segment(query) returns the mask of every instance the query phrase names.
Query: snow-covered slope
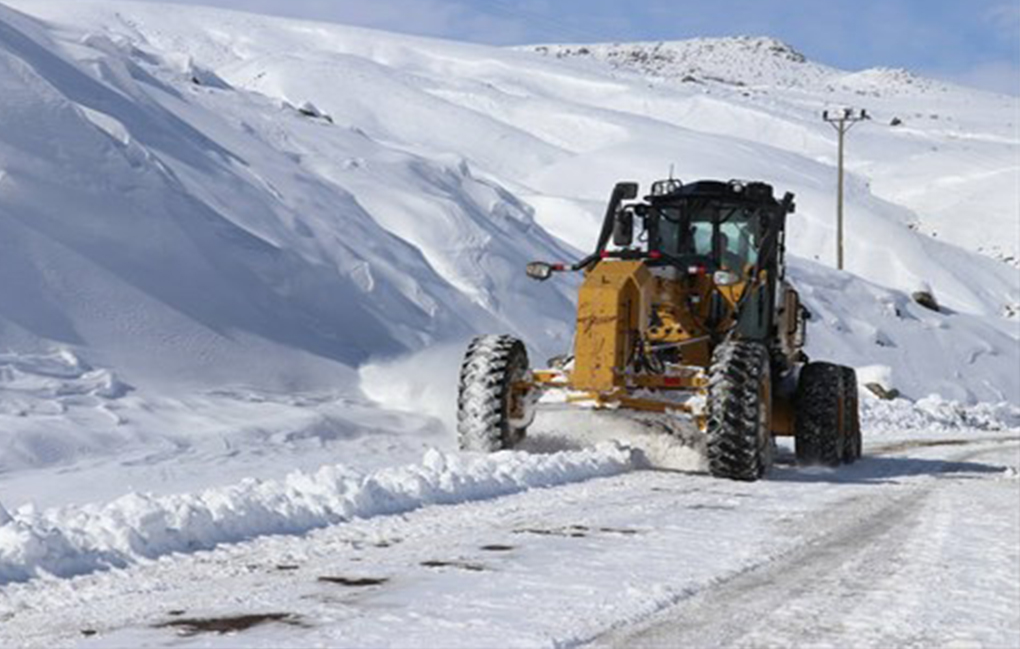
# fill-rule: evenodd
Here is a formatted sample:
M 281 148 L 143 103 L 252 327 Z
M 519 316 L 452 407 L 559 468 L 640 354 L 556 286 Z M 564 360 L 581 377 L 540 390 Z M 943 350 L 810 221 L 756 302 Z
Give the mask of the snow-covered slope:
M 848 143 L 848 166 L 874 195 L 912 210 L 902 216 L 921 231 L 1020 267 L 1020 123 L 1016 98 L 985 93 L 918 76 L 901 69 L 880 68 L 849 72 L 811 62 L 789 45 L 775 39 L 746 37 L 663 42 L 581 45 L 537 45 L 525 49 L 593 68 L 608 68 L 624 78 L 638 78 L 663 91 L 659 100 L 632 109 L 697 130 L 731 135 L 787 150 L 829 165 L 835 161 L 834 133 L 820 118 L 821 110 L 852 106 L 867 108 L 874 120 L 856 128 Z
M 300 388 L 336 378 L 340 368 L 423 344 L 435 335 L 464 335 L 480 326 L 497 327 L 502 301 L 514 300 L 538 312 L 568 303 L 503 271 L 536 256 L 563 254 L 551 238 L 534 227 L 524 205 L 498 187 L 474 177 L 464 161 L 432 161 L 387 148 L 353 128 L 334 128 L 254 94 L 194 86 L 168 65 L 145 69 L 142 53 L 99 34 L 84 35 L 70 58 L 39 26 L 4 9 L 3 189 L 5 288 L 4 338 L 53 340 L 88 348 L 97 362 L 120 368 L 131 380 L 170 379 L 216 383 L 246 375 L 256 383 Z M 348 189 L 343 176 L 369 158 L 377 182 L 362 182 L 357 196 Z M 491 287 L 495 277 L 508 278 L 497 294 Z M 387 214 L 401 217 L 396 225 L 386 222 Z M 319 144 L 305 151 L 302 142 Z
M 278 473 L 271 448 L 288 448 L 288 463 L 310 468 L 316 453 L 385 448 L 393 462 L 417 455 L 421 441 L 449 443 L 431 428 L 368 404 L 359 387 L 401 409 L 441 415 L 454 401 L 420 384 L 448 384 L 459 350 L 439 361 L 414 354 L 442 342 L 451 351 L 474 332 L 511 331 L 527 339 L 536 363 L 570 345 L 574 282 L 534 284 L 521 273 L 526 260 L 575 258 L 593 243 L 606 194 L 617 179 L 651 182 L 674 168 L 680 178 L 761 178 L 798 195 L 799 214 L 791 223 L 792 268 L 813 311 L 810 352 L 860 367 L 891 366 L 894 385 L 913 399 L 935 392 L 964 401 L 1020 401 L 1017 268 L 996 258 L 1017 255 L 1016 100 L 940 84 L 892 71 L 845 72 L 810 63 L 787 46 L 764 38 L 618 46 L 541 46 L 538 51 L 510 50 L 199 8 L 138 3 L 17 0 L 0 6 L 0 465 L 9 489 L 23 495 L 38 487 L 16 470 L 62 464 L 80 456 L 104 457 L 146 487 L 159 477 L 148 466 L 185 458 L 206 468 L 168 471 L 166 481 L 237 476 L 235 453 Z M 850 102 L 867 107 L 877 118 L 855 129 L 848 150 L 848 274 L 832 271 L 834 142 L 818 111 Z M 946 309 L 932 314 L 911 303 L 909 292 L 929 287 Z

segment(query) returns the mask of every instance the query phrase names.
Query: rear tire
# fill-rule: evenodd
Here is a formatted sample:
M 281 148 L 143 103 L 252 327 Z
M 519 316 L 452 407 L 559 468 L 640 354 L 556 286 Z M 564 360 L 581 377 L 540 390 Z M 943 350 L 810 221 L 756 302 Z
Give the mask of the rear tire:
M 857 380 L 855 369 L 843 366 L 842 371 L 842 385 L 844 397 L 843 415 L 844 439 L 843 461 L 849 465 L 862 456 L 862 437 L 860 423 Z
M 716 348 L 709 371 L 708 404 L 708 416 L 706 436 L 709 470 L 712 476 L 747 481 L 755 481 L 764 475 L 771 464 L 773 442 L 770 429 L 771 385 L 769 353 L 761 343 L 737 341 L 723 343 Z
M 527 396 L 514 389 L 514 384 L 527 380 L 530 372 L 526 348 L 520 340 L 507 335 L 488 335 L 476 337 L 469 345 L 460 373 L 458 404 L 458 441 L 461 451 L 494 452 L 511 448 L 521 441 L 530 422 L 530 404 L 524 402 Z
M 799 464 L 820 464 L 837 467 L 843 459 L 845 443 L 843 367 L 822 361 L 806 364 L 801 371 L 798 383 L 796 402 L 795 453 Z

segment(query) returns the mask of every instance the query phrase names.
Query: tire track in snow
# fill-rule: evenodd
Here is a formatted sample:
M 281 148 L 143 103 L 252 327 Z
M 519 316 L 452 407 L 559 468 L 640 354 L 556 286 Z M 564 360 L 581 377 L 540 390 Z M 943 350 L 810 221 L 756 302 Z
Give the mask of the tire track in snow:
M 991 443 L 1003 444 L 1020 441 L 1020 436 L 987 436 L 967 438 L 957 438 L 922 440 L 907 440 L 870 448 L 869 455 L 888 455 L 912 449 L 943 446 L 972 446 L 976 444 Z
M 931 496 L 945 488 L 944 475 L 936 474 L 931 481 L 889 498 L 876 507 L 862 496 L 842 501 L 812 524 L 828 531 L 780 557 L 730 576 L 644 621 L 606 633 L 593 643 L 594 647 L 660 647 L 823 646 L 834 637 L 859 645 L 863 639 L 847 635 L 854 632 L 872 633 L 865 646 L 903 646 L 912 642 L 921 647 L 932 642 L 919 630 L 897 620 L 884 620 L 886 629 L 876 635 L 870 620 L 855 623 L 852 614 L 877 584 L 909 566 L 908 546 L 918 533 L 927 531 L 923 512 Z M 921 441 L 917 446 L 992 444 L 996 446 L 968 450 L 945 460 L 949 472 L 954 464 L 1016 446 L 1016 437 L 1004 439 Z M 903 606 L 922 607 L 924 602 L 904 602 L 900 598 L 893 603 L 897 614 L 903 614 Z M 892 444 L 885 453 L 913 447 Z M 938 533 L 947 534 L 944 524 Z

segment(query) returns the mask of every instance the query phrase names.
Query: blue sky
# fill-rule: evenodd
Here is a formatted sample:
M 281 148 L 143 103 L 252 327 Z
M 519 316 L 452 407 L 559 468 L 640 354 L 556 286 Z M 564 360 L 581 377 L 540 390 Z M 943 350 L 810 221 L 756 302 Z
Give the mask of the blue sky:
M 701 36 L 768 35 L 782 39 L 815 61 L 851 70 L 878 66 L 905 67 L 915 72 L 1016 95 L 1020 93 L 1020 0 L 627 0 L 175 0 L 192 4 L 203 4 L 381 28 L 387 30 L 495 44 L 681 39 Z

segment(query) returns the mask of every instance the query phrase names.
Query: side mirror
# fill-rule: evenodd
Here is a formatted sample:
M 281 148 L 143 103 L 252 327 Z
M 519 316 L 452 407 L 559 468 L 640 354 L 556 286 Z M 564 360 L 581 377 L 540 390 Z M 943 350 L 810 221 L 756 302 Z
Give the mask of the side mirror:
M 621 182 L 616 184 L 614 192 L 619 198 L 621 200 L 632 200 L 637 197 L 639 186 L 637 182 Z
M 796 207 L 794 200 L 795 198 L 794 194 L 790 192 L 786 192 L 781 202 L 782 207 L 786 213 L 792 213 L 795 211 Z
M 634 212 L 628 209 L 622 209 L 617 212 L 614 219 L 613 236 L 613 244 L 619 247 L 627 247 L 631 245 L 633 240 Z
M 527 276 L 538 281 L 544 281 L 550 278 L 554 270 L 551 264 L 544 262 L 532 262 L 527 264 L 526 269 Z

